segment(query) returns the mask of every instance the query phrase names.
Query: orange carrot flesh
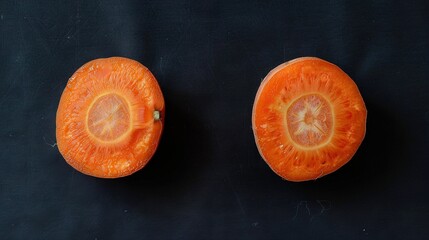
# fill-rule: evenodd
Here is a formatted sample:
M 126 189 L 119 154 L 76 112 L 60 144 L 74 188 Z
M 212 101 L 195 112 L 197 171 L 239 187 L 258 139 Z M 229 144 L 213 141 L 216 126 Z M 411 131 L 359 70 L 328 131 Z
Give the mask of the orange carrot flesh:
M 302 57 L 282 64 L 271 71 L 261 83 L 254 102 L 252 117 L 252 123 L 256 144 L 262 157 L 274 172 L 286 180 L 295 181 L 305 181 L 319 178 L 335 171 L 348 162 L 353 156 L 359 147 L 365 135 L 367 111 L 364 102 L 356 85 L 352 79 L 338 67 L 331 63 L 314 57 Z
M 160 88 L 155 78 L 147 68 L 134 60 L 118 57 L 112 57 L 103 59 L 97 59 L 87 63 L 77 70 L 69 80 L 63 93 L 58 107 L 56 121 L 56 137 L 59 150 L 68 164 L 84 174 L 104 178 L 115 178 L 129 175 L 143 168 L 155 152 L 163 129 L 164 111 L 164 99 Z

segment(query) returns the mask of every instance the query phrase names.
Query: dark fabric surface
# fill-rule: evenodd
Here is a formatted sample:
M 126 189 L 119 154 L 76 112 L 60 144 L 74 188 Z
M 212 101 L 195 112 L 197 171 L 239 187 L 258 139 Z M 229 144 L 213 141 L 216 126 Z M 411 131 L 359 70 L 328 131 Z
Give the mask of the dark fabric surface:
M 427 1 L 246 1 L 34 1 L 0 1 L 0 239 L 425 239 L 429 234 L 429 95 L 428 69 L 429 65 L 429 5 Z M 316 56 L 337 64 L 355 80 L 361 91 L 368 109 L 367 135 L 355 157 L 339 171 L 316 181 L 297 183 L 283 181 L 271 171 L 258 154 L 251 129 L 251 110 L 255 94 L 262 78 L 273 68 L 281 63 L 300 56 Z M 115 180 L 98 179 L 80 174 L 66 164 L 55 145 L 55 115 L 59 99 L 68 79 L 76 69 L 89 60 L 109 56 L 122 56 L 136 59 L 148 67 L 158 79 L 166 100 L 166 126 L 158 151 L 146 168 L 132 176 Z

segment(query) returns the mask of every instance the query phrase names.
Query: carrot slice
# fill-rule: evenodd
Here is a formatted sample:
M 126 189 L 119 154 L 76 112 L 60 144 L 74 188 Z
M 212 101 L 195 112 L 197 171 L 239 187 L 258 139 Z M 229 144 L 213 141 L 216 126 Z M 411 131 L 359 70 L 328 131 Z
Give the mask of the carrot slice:
M 256 144 L 262 157 L 273 171 L 284 179 L 292 181 L 305 181 L 319 178 L 335 171 L 348 162 L 353 156 L 359 147 L 365 135 L 367 111 L 364 102 L 356 85 L 352 79 L 338 67 L 331 63 L 314 57 L 302 57 L 282 64 L 271 71 L 262 82 L 257 93 L 253 107 L 252 123 Z
M 120 57 L 112 57 L 103 59 L 98 59 L 88 62 L 77 70 L 69 80 L 63 93 L 57 110 L 56 127 L 56 137 L 59 150 L 68 164 L 84 174 L 104 178 L 115 178 L 129 175 L 143 168 L 155 152 L 163 129 L 164 111 L 164 99 L 160 88 L 154 76 L 145 66 L 133 60 Z

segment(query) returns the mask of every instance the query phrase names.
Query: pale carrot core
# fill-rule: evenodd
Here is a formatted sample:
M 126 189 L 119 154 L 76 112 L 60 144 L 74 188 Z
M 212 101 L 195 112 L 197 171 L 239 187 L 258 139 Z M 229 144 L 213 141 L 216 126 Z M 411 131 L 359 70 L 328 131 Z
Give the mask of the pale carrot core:
M 286 116 L 287 126 L 290 138 L 297 144 L 306 147 L 314 147 L 325 143 L 331 136 L 333 129 L 333 116 L 331 108 L 328 102 L 322 95 L 316 94 L 309 94 L 300 97 L 293 101 L 287 110 Z
M 93 103 L 90 108 L 88 112 L 87 125 L 90 132 L 93 136 L 102 141 L 109 142 L 119 138 L 127 132 L 130 126 L 130 117 L 129 108 L 127 103 L 125 99 L 121 96 L 114 93 L 110 93 L 97 98 Z

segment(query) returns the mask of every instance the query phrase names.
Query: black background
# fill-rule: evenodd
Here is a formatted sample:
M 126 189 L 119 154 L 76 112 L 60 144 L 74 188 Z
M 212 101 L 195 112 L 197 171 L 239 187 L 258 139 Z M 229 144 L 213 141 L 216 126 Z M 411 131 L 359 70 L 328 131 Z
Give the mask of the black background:
M 429 5 L 427 1 L 170 1 L 24 1 L 1 1 L 0 7 L 0 239 L 7 239 L 349 239 L 425 239 L 429 234 L 429 83 L 427 71 L 429 64 Z M 338 171 L 319 180 L 302 183 L 286 182 L 272 172 L 258 154 L 251 129 L 251 110 L 257 88 L 269 70 L 286 61 L 301 56 L 316 56 L 337 64 L 355 80 L 367 105 L 368 117 L 366 138 L 352 161 Z M 89 60 L 111 56 L 123 56 L 138 60 L 149 68 L 157 78 L 165 96 L 167 112 L 165 130 L 156 155 L 144 169 L 129 177 L 113 180 L 98 179 L 80 174 L 66 164 L 55 145 L 55 116 L 59 99 L 68 79 L 76 69 Z

